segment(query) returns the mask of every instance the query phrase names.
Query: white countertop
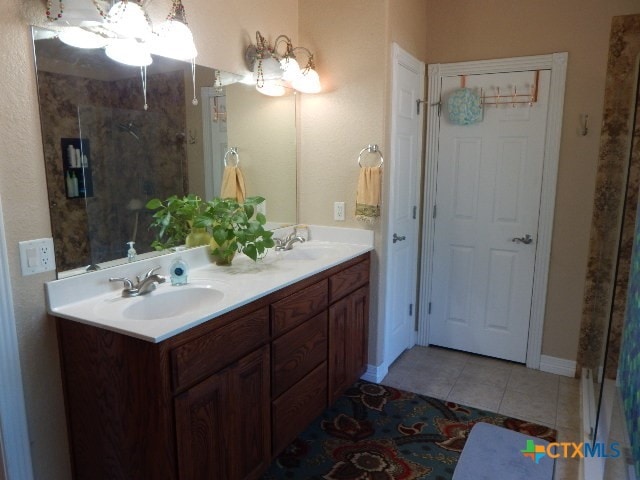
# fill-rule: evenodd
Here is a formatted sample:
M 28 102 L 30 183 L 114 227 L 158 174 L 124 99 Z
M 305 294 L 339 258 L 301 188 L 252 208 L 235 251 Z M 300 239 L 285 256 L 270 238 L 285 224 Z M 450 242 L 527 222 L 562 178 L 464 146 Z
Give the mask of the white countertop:
M 128 264 L 45 283 L 48 311 L 51 315 L 99 327 L 157 343 L 285 287 L 337 265 L 373 249 L 373 232 L 366 230 L 310 226 L 310 241 L 303 244 L 295 244 L 292 251 L 284 252 L 270 251 L 264 259 L 254 262 L 244 255 L 237 255 L 230 267 L 215 266 L 209 259 L 208 247 L 200 247 Z M 217 291 L 210 301 L 193 301 L 188 311 L 182 312 L 178 309 L 163 310 L 165 318 L 134 320 L 121 313 L 131 307 L 136 308 L 138 304 L 146 300 L 155 301 L 162 296 L 183 290 L 204 288 Z M 133 278 L 156 266 L 161 266 L 159 273 L 166 276 L 168 280 L 151 293 L 133 298 L 122 298 L 122 282 L 108 282 L 109 277 L 124 277 Z M 178 256 L 189 264 L 189 286 L 172 286 L 168 277 L 169 266 Z

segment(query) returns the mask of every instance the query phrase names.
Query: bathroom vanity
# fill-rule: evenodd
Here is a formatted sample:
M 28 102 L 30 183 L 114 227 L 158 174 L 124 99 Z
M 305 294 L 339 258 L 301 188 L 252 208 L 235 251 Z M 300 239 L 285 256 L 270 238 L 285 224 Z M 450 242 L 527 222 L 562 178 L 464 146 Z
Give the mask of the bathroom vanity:
M 208 319 L 198 319 L 196 325 L 150 339 L 139 333 L 121 331 L 78 314 L 78 305 L 49 308 L 56 315 L 74 479 L 216 479 L 225 480 L 258 478 L 272 461 L 306 426 L 366 371 L 368 338 L 370 247 L 361 247 L 325 263 L 320 259 L 275 262 L 264 270 L 267 293 L 248 300 L 237 296 L 229 300 L 240 306 L 228 306 Z M 227 279 L 228 288 L 251 288 L 251 283 L 260 283 L 260 273 L 247 268 L 238 270 Z M 282 278 L 290 278 L 281 289 L 268 284 Z M 201 271 L 213 271 L 213 266 L 202 267 Z M 216 276 L 225 272 L 217 267 Z

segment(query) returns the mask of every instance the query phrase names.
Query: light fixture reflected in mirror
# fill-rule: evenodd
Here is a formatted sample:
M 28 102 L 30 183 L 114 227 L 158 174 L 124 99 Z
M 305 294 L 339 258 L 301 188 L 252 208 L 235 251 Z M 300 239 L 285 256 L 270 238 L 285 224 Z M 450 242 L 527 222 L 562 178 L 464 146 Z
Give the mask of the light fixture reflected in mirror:
M 79 27 L 72 26 L 64 29 L 58 34 L 58 38 L 64 43 L 70 46 L 78 48 L 89 49 L 102 48 L 106 46 L 109 39 L 98 34 Z
M 321 91 L 321 86 L 319 76 L 315 69 L 314 56 L 306 47 L 294 47 L 289 37 L 285 35 L 277 36 L 273 48 L 258 30 L 256 34 L 256 44 L 249 45 L 245 53 L 245 61 L 249 70 L 253 72 L 253 80 L 258 91 L 267 95 L 280 95 L 280 90 L 284 95 L 285 89 L 282 82 L 289 84 L 296 90 L 303 93 L 317 93 Z M 306 65 L 301 69 L 297 57 L 298 53 L 304 53 L 308 58 Z M 284 52 L 280 50 L 284 44 Z M 273 83 L 277 79 L 280 83 Z
M 137 66 L 141 67 L 150 65 L 152 61 L 148 46 L 144 43 L 132 38 L 128 38 L 126 39 L 117 39 L 111 40 L 105 48 L 106 55 L 113 60 L 126 65 L 133 66 Z

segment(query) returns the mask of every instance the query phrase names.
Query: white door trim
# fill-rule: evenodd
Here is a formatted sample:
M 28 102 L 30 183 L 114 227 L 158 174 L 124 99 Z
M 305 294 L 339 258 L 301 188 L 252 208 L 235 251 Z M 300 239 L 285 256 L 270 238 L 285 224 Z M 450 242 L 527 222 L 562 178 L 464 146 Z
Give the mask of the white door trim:
M 398 107 L 395 94 L 395 80 L 398 76 L 398 69 L 401 64 L 411 70 L 419 73 L 421 80 L 420 91 L 424 92 L 424 82 L 425 64 L 401 48 L 397 43 L 392 43 L 391 56 L 392 75 L 391 86 L 391 115 L 389 159 L 384 162 L 384 176 L 387 187 L 384 191 L 382 216 L 383 220 L 382 247 L 385 253 L 380 257 L 382 286 L 384 290 L 380 292 L 379 298 L 378 311 L 383 313 L 384 317 L 383 326 L 383 362 L 377 368 L 386 375 L 390 362 L 388 356 L 386 340 L 388 337 L 391 323 L 389 319 L 393 312 L 388 311 L 390 303 L 386 301 L 386 293 L 391 291 L 390 285 L 393 279 L 388 277 L 390 270 L 387 265 L 387 260 L 390 256 L 392 246 L 390 235 L 392 230 L 391 219 L 389 212 L 390 198 L 393 193 L 389 189 L 392 168 L 394 168 L 394 161 L 393 154 L 396 150 L 396 141 L 393 134 L 396 130 L 395 119 Z M 416 184 L 416 193 L 418 191 L 417 208 L 419 208 L 420 179 L 422 174 L 422 137 L 416 150 L 417 173 L 416 178 L 412 179 Z M 420 247 L 418 239 L 419 231 L 419 225 L 417 222 L 415 230 L 416 237 L 415 244 L 416 259 Z M 419 115 L 419 132 L 423 132 L 423 115 Z M 411 339 L 412 344 L 415 344 L 416 337 L 414 333 Z M 415 284 L 417 288 L 418 279 L 416 274 Z
M 533 288 L 526 363 L 529 368 L 539 369 L 541 357 L 542 340 L 555 203 L 557 174 L 559 159 L 565 86 L 568 52 L 562 52 L 545 55 L 467 62 L 440 64 L 432 64 L 428 66 L 429 87 L 427 121 L 427 145 L 426 168 L 423 220 L 423 238 L 421 258 L 425 259 L 422 270 L 420 298 L 418 344 L 429 345 L 429 316 L 427 307 L 431 295 L 433 270 L 432 254 L 434 243 L 434 231 L 435 223 L 432 213 L 435 205 L 438 152 L 439 122 L 438 114 L 441 91 L 441 79 L 446 76 L 497 73 L 541 69 L 551 70 L 551 78 L 547 122 L 539 223 Z
M 0 391 L 0 434 L 3 440 L 3 451 L 7 480 L 18 479 L 33 480 L 32 466 L 21 372 L 11 286 L 10 282 L 8 257 L 4 231 L 1 200 L 0 198 L 0 351 L 0 381 L 4 387 Z

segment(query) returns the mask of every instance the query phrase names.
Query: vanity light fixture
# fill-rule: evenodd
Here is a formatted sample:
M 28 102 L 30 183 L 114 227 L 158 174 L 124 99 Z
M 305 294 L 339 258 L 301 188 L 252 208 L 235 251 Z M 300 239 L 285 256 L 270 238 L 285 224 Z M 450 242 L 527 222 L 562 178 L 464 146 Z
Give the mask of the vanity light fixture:
M 188 25 L 184 6 L 180 0 L 172 0 L 172 7 L 166 19 L 154 33 L 155 33 L 151 42 L 151 49 L 152 53 L 179 60 L 193 60 L 197 55 L 197 50 L 193 39 L 193 35 Z
M 258 91 L 267 95 L 278 96 L 285 94 L 284 84 L 289 84 L 296 90 L 303 93 L 317 93 L 321 91 L 320 79 L 315 69 L 314 56 L 306 47 L 294 47 L 289 36 L 279 34 L 272 48 L 258 30 L 256 34 L 256 44 L 249 45 L 245 53 L 245 61 L 249 70 L 253 72 L 253 80 Z M 308 58 L 306 65 L 301 69 L 297 57 L 298 53 L 304 53 Z M 284 44 L 284 51 L 281 51 Z

